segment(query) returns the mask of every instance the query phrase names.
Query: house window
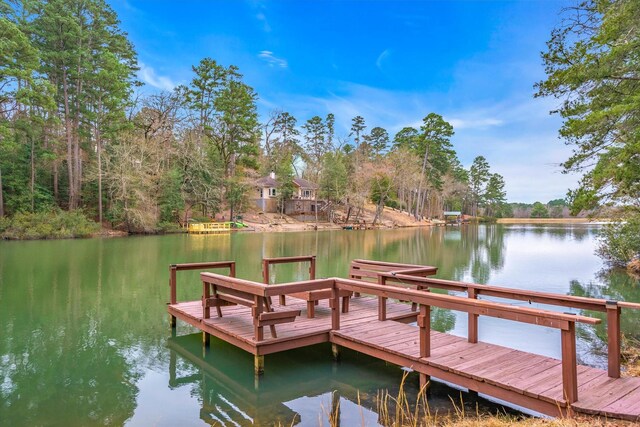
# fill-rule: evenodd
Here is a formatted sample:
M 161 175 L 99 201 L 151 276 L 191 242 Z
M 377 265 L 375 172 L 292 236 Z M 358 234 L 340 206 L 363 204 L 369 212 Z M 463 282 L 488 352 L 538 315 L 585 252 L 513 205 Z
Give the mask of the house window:
M 276 188 L 270 188 L 269 191 L 269 196 L 274 197 L 276 196 Z
M 307 198 L 311 198 L 312 194 L 311 190 L 304 190 L 303 193 L 303 197 Z

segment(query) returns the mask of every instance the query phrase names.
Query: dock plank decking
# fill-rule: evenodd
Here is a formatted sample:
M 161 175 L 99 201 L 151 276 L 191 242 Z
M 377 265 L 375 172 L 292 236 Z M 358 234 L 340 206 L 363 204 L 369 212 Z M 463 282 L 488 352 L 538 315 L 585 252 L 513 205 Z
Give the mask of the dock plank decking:
M 422 382 L 432 377 L 541 413 L 554 416 L 579 413 L 640 422 L 640 378 L 619 377 L 619 361 L 611 358 L 620 349 L 610 348 L 608 370 L 579 365 L 576 361 L 575 340 L 575 322 L 597 324 L 599 319 L 524 308 L 474 299 L 485 289 L 474 287 L 468 298 L 431 293 L 423 287 L 420 291 L 338 278 L 313 280 L 280 285 L 266 285 L 211 273 L 202 273 L 203 286 L 213 286 L 213 296 L 209 298 L 208 289 L 203 290 L 203 300 L 180 302 L 175 301 L 175 271 L 172 269 L 172 301 L 166 306 L 175 327 L 175 319 L 179 319 L 201 330 L 204 338 L 213 335 L 254 355 L 256 374 L 264 370 L 264 355 L 325 342 L 332 343 L 336 352 L 339 347 L 345 347 L 420 372 Z M 477 318 L 480 314 L 560 329 L 562 354 L 561 360 L 477 340 Z M 431 330 L 429 310 L 433 306 L 469 312 L 469 337 L 462 337 Z M 619 319 L 619 306 L 607 301 L 555 297 L 545 294 L 544 299 L 556 298 L 565 304 L 576 303 L 606 310 L 609 319 Z M 232 302 L 236 295 L 254 295 L 256 304 L 252 306 L 220 304 L 222 317 L 208 313 L 209 301 L 222 301 L 227 294 Z M 328 288 L 330 297 L 313 303 L 313 317 L 308 316 L 309 299 L 291 297 L 293 293 L 310 292 Z M 294 321 L 274 324 L 269 320 L 278 318 L 277 312 L 301 311 Z M 404 285 L 412 280 L 450 286 L 442 280 L 424 278 L 414 279 L 407 275 L 402 277 Z M 346 292 L 363 295 L 350 297 L 348 311 L 340 310 L 340 300 Z M 231 277 L 235 271 L 235 263 L 216 263 L 216 268 L 230 267 Z M 615 334 L 608 344 L 615 343 L 616 323 L 607 326 Z M 506 293 L 512 291 L 492 287 L 490 293 Z M 278 296 L 287 294 L 286 305 L 281 305 Z M 457 290 L 470 285 L 456 282 Z M 634 303 L 623 303 L 625 307 L 638 308 Z M 262 315 L 263 301 L 266 306 L 266 316 Z

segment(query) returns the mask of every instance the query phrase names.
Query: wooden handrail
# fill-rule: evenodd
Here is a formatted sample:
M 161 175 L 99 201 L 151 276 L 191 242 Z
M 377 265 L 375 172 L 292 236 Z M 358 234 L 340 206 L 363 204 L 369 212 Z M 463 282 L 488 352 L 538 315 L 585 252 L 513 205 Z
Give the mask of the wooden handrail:
M 608 300 L 519 289 L 455 281 L 425 277 L 417 277 L 399 272 L 380 273 L 381 283 L 385 284 L 390 281 L 404 284 L 419 285 L 442 289 L 464 292 L 466 291 L 469 299 L 475 299 L 480 295 L 490 296 L 505 299 L 533 302 L 551 305 L 602 312 L 607 313 L 608 366 L 608 377 L 620 378 L 620 347 L 621 343 L 620 320 L 620 308 L 640 309 L 640 304 L 632 302 Z M 477 316 L 470 313 L 468 321 L 469 337 L 469 342 L 477 342 Z
M 373 295 L 383 298 L 391 298 L 405 300 L 420 304 L 420 313 L 417 319 L 420 330 L 420 356 L 426 358 L 430 356 L 430 306 L 466 312 L 477 316 L 482 315 L 561 329 L 561 335 L 563 391 L 568 403 L 575 403 L 578 399 L 578 389 L 575 323 L 599 324 L 602 320 L 585 316 L 575 315 L 508 305 L 500 303 L 460 297 L 369 283 L 346 279 L 335 279 L 334 295 L 341 289 Z M 335 319 L 331 326 L 336 329 Z M 339 329 L 339 318 L 336 327 Z
M 251 281 L 209 272 L 202 272 L 200 275 L 202 282 L 214 285 L 237 290 L 257 296 L 264 297 L 267 286 L 261 283 Z
M 478 294 L 496 297 L 500 298 L 534 302 L 552 305 L 603 312 L 607 311 L 606 305 L 608 300 L 535 291 L 472 283 L 454 281 L 429 277 L 417 277 L 409 275 L 402 271 L 397 272 L 381 273 L 379 274 L 399 283 L 431 285 L 429 287 L 459 291 L 465 291 L 469 289 L 474 288 Z M 640 309 L 640 303 L 626 302 L 619 301 L 618 305 L 625 308 Z
M 212 268 L 229 268 L 229 276 L 235 277 L 236 273 L 236 265 L 235 261 L 218 261 L 214 262 L 185 263 L 177 264 L 170 264 L 170 279 L 169 283 L 170 287 L 170 304 L 177 304 L 177 271 L 194 270 L 200 270 Z
M 416 303 L 482 315 L 561 329 L 568 329 L 568 322 L 579 322 L 593 325 L 601 323 L 600 319 L 585 316 L 563 313 L 547 310 L 508 305 L 501 303 L 482 300 L 477 300 L 444 294 L 439 294 L 402 288 L 385 286 L 377 284 L 347 279 L 335 278 L 336 286 L 341 289 L 387 298 L 399 299 Z
M 270 282 L 270 265 L 273 264 L 294 263 L 309 262 L 310 263 L 309 270 L 309 279 L 313 281 L 316 277 L 316 255 L 311 255 L 309 256 L 301 256 L 279 257 L 266 257 L 262 259 L 262 268 L 263 282 L 268 285 Z M 286 296 L 282 293 L 280 296 L 280 305 L 284 306 L 286 303 Z

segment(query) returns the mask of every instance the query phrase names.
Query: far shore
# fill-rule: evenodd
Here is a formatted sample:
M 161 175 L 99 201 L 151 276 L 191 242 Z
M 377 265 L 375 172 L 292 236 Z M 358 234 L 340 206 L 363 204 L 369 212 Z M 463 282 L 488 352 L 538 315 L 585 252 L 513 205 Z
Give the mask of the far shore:
M 497 223 L 502 224 L 579 224 L 598 223 L 609 222 L 609 219 L 599 218 L 501 218 L 497 219 Z

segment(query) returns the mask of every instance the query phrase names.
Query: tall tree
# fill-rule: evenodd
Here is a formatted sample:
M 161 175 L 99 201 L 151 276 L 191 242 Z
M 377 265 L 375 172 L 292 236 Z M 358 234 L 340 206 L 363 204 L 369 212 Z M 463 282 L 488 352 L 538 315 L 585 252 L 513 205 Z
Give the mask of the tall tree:
M 302 127 L 304 131 L 304 147 L 308 157 L 307 164 L 311 179 L 317 181 L 321 173 L 322 157 L 331 149 L 327 143 L 327 128 L 321 117 L 315 116 L 306 121 L 306 122 Z
M 361 116 L 352 117 L 352 121 L 349 136 L 353 136 L 355 145 L 355 149 L 360 152 L 366 153 L 368 150 L 363 145 L 365 141 L 362 139 L 363 135 L 366 128 L 365 119 Z
M 367 142 L 373 151 L 375 155 L 379 155 L 386 150 L 389 144 L 389 137 L 388 133 L 385 128 L 379 127 L 375 127 L 371 129 L 370 134 L 365 136 Z
M 41 53 L 42 70 L 57 89 L 57 99 L 65 132 L 68 188 L 68 205 L 71 210 L 80 206 L 85 158 L 92 152 L 93 144 L 89 135 L 95 137 L 96 121 L 91 119 L 100 116 L 100 128 L 105 124 L 106 116 L 114 110 L 122 111 L 127 98 L 135 69 L 135 53 L 125 34 L 119 28 L 119 21 L 115 12 L 102 0 L 88 0 L 81 2 L 73 0 L 52 0 L 39 6 L 32 27 L 36 44 Z
M 28 37 L 15 23 L 4 17 L 0 17 L 0 73 L 0 159 L 4 159 L 8 157 L 9 152 L 15 148 L 13 138 L 16 122 L 22 116 L 22 112 L 30 102 L 33 96 L 34 73 L 38 66 L 38 52 L 32 45 Z M 4 188 L 2 178 L 2 161 L 0 161 L 0 217 L 4 216 Z
M 484 194 L 484 202 L 486 206 L 488 216 L 500 217 L 501 215 L 503 205 L 506 203 L 506 191 L 504 190 L 505 184 L 504 179 L 500 174 L 495 173 L 491 174 L 487 183 L 486 190 Z
M 485 190 L 485 187 L 490 178 L 489 164 L 483 156 L 477 156 L 474 160 L 470 168 L 469 175 L 469 180 L 472 198 L 472 216 L 478 216 L 478 207 L 482 202 Z
M 640 3 L 636 0 L 583 0 L 576 6 L 565 9 L 566 18 L 560 27 L 554 29 L 542 56 L 548 79 L 537 84 L 537 96 L 552 96 L 563 100 L 561 107 L 553 111 L 565 119 L 559 133 L 574 149 L 573 154 L 563 165 L 566 172 L 575 171 L 584 173 L 579 187 L 568 194 L 574 213 L 608 202 L 632 206 L 636 212 L 640 212 L 640 133 L 636 130 L 640 128 L 640 57 Z

